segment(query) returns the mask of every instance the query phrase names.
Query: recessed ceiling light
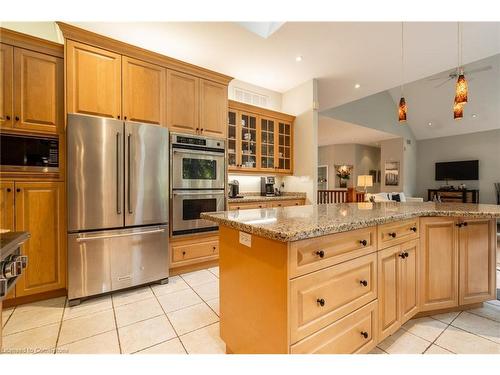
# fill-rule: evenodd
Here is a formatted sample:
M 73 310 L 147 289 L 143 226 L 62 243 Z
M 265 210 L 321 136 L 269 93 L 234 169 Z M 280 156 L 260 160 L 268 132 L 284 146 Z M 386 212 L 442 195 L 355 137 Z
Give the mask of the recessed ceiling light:
M 360 88 L 360 84 L 358 83 L 356 84 L 355 85 L 354 87 L 357 89 Z
M 472 114 L 471 116 L 472 118 L 476 118 L 477 116 L 477 114 Z
M 301 62 L 303 58 L 301 55 L 297 55 L 299 56 L 296 56 L 295 60 L 297 61 L 295 62 Z
M 432 126 L 432 122 L 428 122 L 428 126 Z

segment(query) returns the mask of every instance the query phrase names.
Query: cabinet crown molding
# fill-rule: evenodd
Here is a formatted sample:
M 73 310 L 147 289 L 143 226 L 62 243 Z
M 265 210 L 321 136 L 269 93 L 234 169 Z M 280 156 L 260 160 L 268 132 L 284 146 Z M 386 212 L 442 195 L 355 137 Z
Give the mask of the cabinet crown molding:
M 293 123 L 295 119 L 295 116 L 280 112 L 261 107 L 255 106 L 245 103 L 232 100 L 228 100 L 228 107 L 234 110 L 238 110 L 255 114 L 261 116 L 268 117 L 280 120 L 287 122 Z
M 123 42 L 62 22 L 56 21 L 57 24 L 63 34 L 64 38 L 76 41 L 98 47 L 117 53 L 162 66 L 170 69 L 187 73 L 209 80 L 221 83 L 227 85 L 234 78 L 229 76 L 201 67 L 188 63 Z

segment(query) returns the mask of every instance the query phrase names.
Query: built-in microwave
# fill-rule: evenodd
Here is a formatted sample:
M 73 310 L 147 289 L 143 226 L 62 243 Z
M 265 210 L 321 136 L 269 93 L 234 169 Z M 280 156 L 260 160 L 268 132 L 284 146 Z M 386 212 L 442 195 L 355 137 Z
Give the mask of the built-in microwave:
M 53 172 L 59 171 L 59 142 L 57 138 L 38 136 L 34 136 L 6 134 L 0 134 L 0 163 L 2 170 L 22 171 Z

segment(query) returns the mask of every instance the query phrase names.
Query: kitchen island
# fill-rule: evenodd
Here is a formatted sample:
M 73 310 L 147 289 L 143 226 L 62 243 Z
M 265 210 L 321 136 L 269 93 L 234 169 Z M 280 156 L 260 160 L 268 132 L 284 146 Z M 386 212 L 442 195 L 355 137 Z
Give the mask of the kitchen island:
M 220 227 L 220 332 L 228 353 L 366 353 L 382 340 L 396 331 L 409 319 L 416 316 L 477 307 L 484 301 L 495 298 L 495 284 L 496 218 L 500 218 L 500 206 L 467 204 L 421 203 L 356 203 L 245 210 L 202 214 L 203 218 L 217 222 Z

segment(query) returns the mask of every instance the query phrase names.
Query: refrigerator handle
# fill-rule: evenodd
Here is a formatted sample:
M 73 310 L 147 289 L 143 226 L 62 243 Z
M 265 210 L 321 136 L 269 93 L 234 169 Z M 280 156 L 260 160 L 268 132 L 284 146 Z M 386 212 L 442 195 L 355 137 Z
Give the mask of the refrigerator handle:
M 128 152 L 127 155 L 127 167 L 128 173 L 127 171 L 128 176 L 127 181 L 127 199 L 128 213 L 133 215 L 133 211 L 131 205 L 131 136 L 133 136 L 129 133 L 127 137 Z
M 117 214 L 122 214 L 121 199 L 121 190 L 122 190 L 120 185 L 121 177 L 120 164 L 121 166 L 120 159 L 121 152 L 120 141 L 121 136 L 120 132 L 116 132 L 116 169 L 117 167 L 116 176 L 117 176 L 116 180 L 116 184 Z

